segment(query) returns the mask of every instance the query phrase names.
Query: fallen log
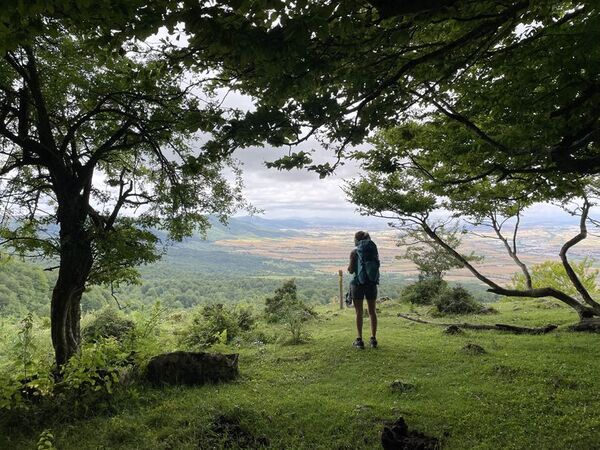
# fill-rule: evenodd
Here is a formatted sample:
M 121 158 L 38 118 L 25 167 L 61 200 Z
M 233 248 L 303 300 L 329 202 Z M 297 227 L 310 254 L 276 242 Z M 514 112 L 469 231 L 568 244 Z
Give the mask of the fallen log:
M 495 330 L 504 331 L 516 334 L 545 334 L 556 329 L 559 326 L 550 324 L 544 327 L 536 328 L 524 327 L 505 324 L 486 324 L 456 323 L 445 323 L 433 322 L 411 317 L 398 312 L 398 316 L 407 320 L 419 323 L 447 327 L 454 326 L 460 328 L 478 330 Z

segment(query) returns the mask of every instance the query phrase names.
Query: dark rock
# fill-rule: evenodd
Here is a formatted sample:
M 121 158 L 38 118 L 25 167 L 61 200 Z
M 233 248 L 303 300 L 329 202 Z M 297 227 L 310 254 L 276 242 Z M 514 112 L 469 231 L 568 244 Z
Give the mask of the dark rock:
M 390 428 L 384 427 L 381 437 L 382 446 L 384 450 L 434 450 L 439 448 L 439 440 L 416 431 L 409 431 L 406 423 L 401 416 Z
M 478 355 L 487 354 L 486 350 L 482 347 L 476 344 L 471 343 L 467 343 L 462 349 L 462 351 L 468 354 L 473 355 Z
M 578 389 L 579 385 L 576 381 L 567 379 L 557 376 L 555 376 L 549 380 L 551 386 L 558 390 L 565 389 L 571 389 L 573 390 Z
M 458 326 L 456 325 L 449 325 L 444 331 L 445 334 L 452 335 L 457 335 L 464 334 L 463 330 Z
M 514 378 L 519 375 L 519 370 L 515 368 L 510 366 L 500 365 L 496 365 L 492 367 L 491 372 L 492 374 L 502 378 L 505 378 L 510 380 Z
M 377 300 L 378 303 L 382 303 L 386 302 L 391 301 L 391 298 L 386 296 L 382 296 L 384 297 L 379 297 Z
M 146 378 L 152 383 L 157 385 L 166 384 L 174 384 L 197 385 L 232 380 L 238 376 L 238 354 L 214 354 L 179 351 L 155 356 L 149 361 L 146 372 Z

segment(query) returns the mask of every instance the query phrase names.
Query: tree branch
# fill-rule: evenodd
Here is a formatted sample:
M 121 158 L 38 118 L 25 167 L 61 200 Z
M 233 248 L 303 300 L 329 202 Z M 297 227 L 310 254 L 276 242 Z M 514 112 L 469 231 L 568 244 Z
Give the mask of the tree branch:
M 595 301 L 584 286 L 568 261 L 567 254 L 568 250 L 587 237 L 587 228 L 586 223 L 589 212 L 590 206 L 591 206 L 586 196 L 584 198 L 584 203 L 580 220 L 580 230 L 578 234 L 564 244 L 561 249 L 559 255 L 568 276 L 571 281 L 586 303 L 593 307 L 596 311 L 600 311 L 600 304 Z
M 512 289 L 507 289 L 501 286 L 482 274 L 464 257 L 439 237 L 429 226 L 425 221 L 421 221 L 420 225 L 427 235 L 428 235 L 459 261 L 478 279 L 490 287 L 487 291 L 505 296 L 535 298 L 550 297 L 555 298 L 567 304 L 577 311 L 582 316 L 588 314 L 594 314 L 595 312 L 564 292 L 549 287 L 524 290 Z
M 405 319 L 411 321 L 424 324 L 428 324 L 448 327 L 452 326 L 460 328 L 479 330 L 494 330 L 511 332 L 517 334 L 545 334 L 552 331 L 558 327 L 555 325 L 547 325 L 546 327 L 536 328 L 523 327 L 505 324 L 481 324 L 459 323 L 453 323 L 455 324 L 432 322 L 412 317 L 398 312 L 397 316 Z
M 504 245 L 509 255 L 522 271 L 526 281 L 526 285 L 529 290 L 533 289 L 531 276 L 526 265 L 518 258 L 516 241 L 520 220 L 520 212 L 517 212 L 516 216 L 517 220 L 514 228 L 512 240 L 512 248 L 507 239 L 502 233 L 501 230 L 502 225 L 498 223 L 497 218 L 495 214 L 491 214 L 492 227 L 500 240 Z

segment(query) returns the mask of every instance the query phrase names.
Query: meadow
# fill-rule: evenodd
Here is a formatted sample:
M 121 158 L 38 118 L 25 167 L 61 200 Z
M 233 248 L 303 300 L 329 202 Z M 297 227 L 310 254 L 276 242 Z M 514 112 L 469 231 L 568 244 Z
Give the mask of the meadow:
M 22 449 L 33 448 L 50 432 L 49 442 L 58 449 L 127 449 L 268 448 L 329 449 L 380 448 L 381 429 L 402 415 L 410 427 L 439 439 L 443 449 L 516 449 L 587 449 L 600 447 L 600 351 L 596 335 L 571 333 L 566 327 L 577 319 L 571 311 L 550 300 L 505 301 L 494 304 L 499 314 L 436 318 L 429 317 L 430 307 L 417 307 L 394 300 L 379 304 L 379 349 L 358 350 L 350 346 L 355 335 L 353 325 L 354 311 L 330 305 L 317 307 L 318 317 L 305 326 L 310 337 L 299 345 L 288 345 L 284 326 L 259 321 L 246 338 L 214 345 L 210 350 L 239 354 L 240 377 L 234 383 L 191 387 L 154 388 L 138 382 L 115 390 L 108 402 L 77 417 L 58 407 L 41 421 L 34 409 L 3 414 L 0 448 Z M 555 323 L 560 329 L 546 335 L 527 336 L 485 331 L 467 331 L 460 335 L 445 335 L 442 327 L 412 323 L 396 316 L 400 311 L 430 320 L 514 324 L 537 326 Z M 164 313 L 145 348 L 151 354 L 180 348 L 178 337 L 190 314 Z M 42 346 L 48 330 L 36 324 L 36 339 Z M 464 349 L 467 344 L 479 344 L 486 352 L 478 355 Z M 5 354 L 8 343 L 5 336 L 2 349 Z
M 402 416 L 411 428 L 438 439 L 442 448 L 456 449 L 471 448 L 591 448 L 600 447 L 600 389 L 597 335 L 569 332 L 568 325 L 578 320 L 572 310 L 553 300 L 501 300 L 458 270 L 447 276 L 452 287 L 458 281 L 480 301 L 497 310 L 498 314 L 437 317 L 433 306 L 417 306 L 401 300 L 403 287 L 416 279 L 417 270 L 410 262 L 398 260 L 394 231 L 373 231 L 383 261 L 380 296 L 390 298 L 378 305 L 380 321 L 380 348 L 360 351 L 351 346 L 354 336 L 354 310 L 339 309 L 337 269 L 346 267 L 350 230 L 270 230 L 233 221 L 231 229 L 215 228 L 205 241 L 196 236 L 170 248 L 161 262 L 141 268 L 141 284 L 120 287 L 112 292 L 104 286 L 87 289 L 82 302 L 84 345 L 58 390 L 49 375 L 53 363 L 48 301 L 55 275 L 43 269 L 49 262 L 25 262 L 3 256 L 0 272 L 0 448 L 112 449 L 279 448 L 333 449 L 380 448 L 381 430 Z M 153 355 L 178 350 L 238 353 L 240 377 L 232 383 L 197 387 L 152 387 L 144 381 L 145 366 Z M 300 323 L 300 342 L 292 346 L 289 323 L 270 323 L 264 302 L 288 279 L 295 279 L 295 298 L 316 313 L 313 319 Z M 414 323 L 398 317 L 398 312 L 436 322 L 504 323 L 528 326 L 560 325 L 557 331 L 541 336 L 523 336 L 494 331 L 466 331 L 458 336 L 443 334 L 444 327 Z M 572 233 L 572 229 L 524 230 L 532 237 L 523 244 L 533 263 L 551 258 L 552 249 Z M 489 257 L 480 265 L 497 279 L 509 280 L 514 269 L 490 240 L 476 236 L 464 243 L 465 250 L 477 249 Z M 123 324 L 122 337 L 96 340 L 85 333 L 105 314 Z M 224 313 L 206 316 L 205 311 L 221 303 Z M 585 244 L 575 256 L 589 256 L 594 248 Z M 472 344 L 482 346 L 484 353 L 474 354 Z M 19 387 L 27 379 L 32 392 Z M 243 330 L 236 322 L 247 319 Z M 343 284 L 344 291 L 349 279 L 346 273 Z

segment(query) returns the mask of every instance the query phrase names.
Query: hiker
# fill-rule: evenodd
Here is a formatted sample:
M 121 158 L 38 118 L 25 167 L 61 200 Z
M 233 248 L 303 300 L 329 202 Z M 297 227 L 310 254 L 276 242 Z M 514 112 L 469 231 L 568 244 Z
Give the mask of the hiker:
M 377 325 L 376 303 L 377 293 L 377 286 L 379 283 L 379 270 L 380 264 L 377 247 L 370 237 L 368 233 L 363 231 L 358 231 L 355 235 L 355 244 L 356 248 L 350 253 L 350 260 L 348 272 L 354 275 L 350 283 L 350 295 L 354 304 L 356 315 L 356 323 L 358 336 L 353 345 L 360 349 L 364 349 L 365 345 L 362 338 L 363 312 L 363 299 L 366 297 L 371 327 L 371 333 L 370 344 L 372 348 L 376 348 L 378 344 L 376 339 Z

